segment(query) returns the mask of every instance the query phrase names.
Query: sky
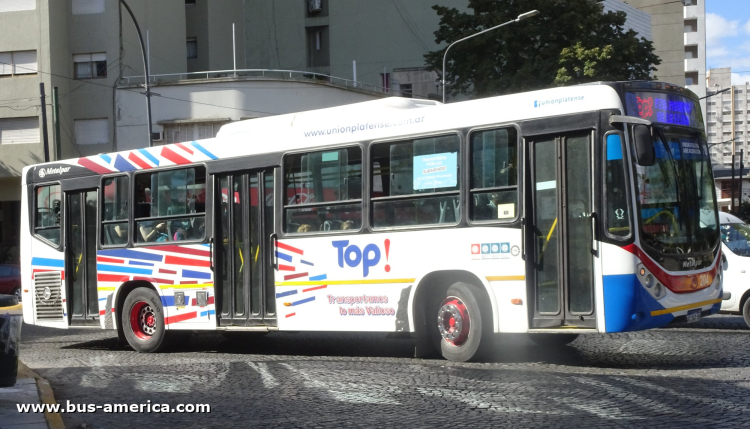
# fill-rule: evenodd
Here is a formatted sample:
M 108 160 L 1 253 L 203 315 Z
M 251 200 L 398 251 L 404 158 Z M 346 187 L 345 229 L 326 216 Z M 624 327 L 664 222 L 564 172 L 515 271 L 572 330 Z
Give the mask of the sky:
M 750 81 L 750 0 L 706 0 L 706 31 L 707 69 L 723 67 L 732 67 L 732 84 L 743 84 Z

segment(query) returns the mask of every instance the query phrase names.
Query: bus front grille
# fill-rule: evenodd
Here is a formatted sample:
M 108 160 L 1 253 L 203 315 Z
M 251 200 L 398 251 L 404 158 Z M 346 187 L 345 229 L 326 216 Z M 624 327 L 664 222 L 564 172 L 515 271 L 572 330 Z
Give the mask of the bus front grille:
M 52 271 L 50 272 L 37 272 L 34 276 L 35 300 L 36 318 L 48 320 L 61 320 L 64 313 L 61 292 L 61 271 Z

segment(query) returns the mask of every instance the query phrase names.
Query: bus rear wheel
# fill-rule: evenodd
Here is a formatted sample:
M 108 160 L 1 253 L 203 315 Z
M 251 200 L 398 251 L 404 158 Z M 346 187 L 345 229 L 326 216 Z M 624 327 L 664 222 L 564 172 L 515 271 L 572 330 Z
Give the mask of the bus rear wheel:
M 156 292 L 149 288 L 140 287 L 135 289 L 126 297 L 121 314 L 121 321 L 125 338 L 134 350 L 145 353 L 164 351 L 168 346 L 163 310 L 160 297 Z
M 490 324 L 486 322 L 490 312 L 482 310 L 476 297 L 481 296 L 479 290 L 474 286 L 466 283 L 458 282 L 449 287 L 445 297 L 439 304 L 436 315 L 437 329 L 439 336 L 439 350 L 444 358 L 451 361 L 462 362 L 479 359 L 483 355 L 488 343 Z

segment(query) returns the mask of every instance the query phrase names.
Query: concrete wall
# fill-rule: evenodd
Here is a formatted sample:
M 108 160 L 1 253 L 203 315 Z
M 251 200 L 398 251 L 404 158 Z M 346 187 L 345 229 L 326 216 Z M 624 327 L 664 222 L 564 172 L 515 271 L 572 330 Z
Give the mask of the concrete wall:
M 208 70 L 229 70 L 234 68 L 233 53 L 232 24 L 235 23 L 235 34 L 237 62 L 237 69 L 245 68 L 244 8 L 244 0 L 224 0 L 220 2 L 210 2 L 208 7 L 209 63 Z
M 651 16 L 649 13 L 639 10 L 622 0 L 605 0 L 601 2 L 605 11 L 611 11 L 615 12 L 620 11 L 625 12 L 627 15 L 625 26 L 624 26 L 626 30 L 631 29 L 637 32 L 642 37 L 648 40 L 652 40 L 652 31 Z
M 165 97 L 155 97 L 152 101 L 154 131 L 161 131 L 162 127 L 159 122 L 191 119 L 196 120 L 222 119 L 236 121 L 246 118 L 259 117 L 337 106 L 381 98 L 382 94 L 365 91 L 347 89 L 323 83 L 288 80 L 252 80 L 224 79 L 223 80 L 185 81 L 176 84 L 156 86 L 152 89 Z M 117 129 L 118 150 L 147 147 L 146 126 L 142 113 L 143 97 L 133 93 L 131 88 L 119 88 L 116 95 L 118 112 Z M 172 100 L 166 98 L 192 101 L 197 103 Z
M 209 4 L 208 0 L 196 0 L 195 4 L 189 5 L 185 5 L 186 35 L 187 38 L 195 38 L 197 42 L 197 58 L 186 59 L 187 72 L 189 72 L 209 70 L 209 58 L 208 51 L 209 43 L 208 20 L 207 20 Z
M 651 14 L 652 31 L 655 53 L 661 58 L 662 62 L 657 68 L 655 75 L 656 79 L 684 86 L 685 82 L 684 57 L 684 32 L 683 3 L 679 1 L 666 2 L 662 0 L 625 0 L 628 4 L 640 10 Z

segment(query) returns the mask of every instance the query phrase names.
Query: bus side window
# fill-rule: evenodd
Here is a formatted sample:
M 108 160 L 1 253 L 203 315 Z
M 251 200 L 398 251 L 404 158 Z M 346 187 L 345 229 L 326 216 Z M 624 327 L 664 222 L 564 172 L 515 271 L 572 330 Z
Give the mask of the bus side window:
M 101 235 L 103 245 L 119 246 L 126 245 L 128 240 L 129 198 L 130 191 L 128 176 L 115 177 L 105 178 L 103 184 L 101 215 L 102 230 Z
M 500 129 L 476 132 L 471 135 L 471 196 L 471 220 L 476 221 L 514 220 L 517 214 L 518 188 L 518 171 L 517 132 L 515 128 L 504 128 Z
M 290 154 L 285 157 L 284 164 L 285 187 L 287 191 L 284 213 L 286 233 L 299 234 L 360 228 L 362 204 L 361 197 L 362 178 L 361 149 L 357 147 L 349 147 L 343 149 L 311 152 L 302 154 Z
M 605 188 L 604 192 L 605 198 L 605 231 L 608 236 L 617 239 L 621 239 L 630 235 L 630 215 L 628 206 L 625 170 L 625 161 L 623 155 L 625 153 L 622 146 L 622 136 L 618 133 L 606 134 L 605 155 Z
M 47 186 L 41 186 L 36 188 L 35 208 L 35 218 L 34 233 L 38 236 L 46 240 L 56 246 L 60 244 L 60 232 L 61 212 L 62 208 L 61 203 L 62 193 L 61 195 L 60 185 L 49 185 Z

